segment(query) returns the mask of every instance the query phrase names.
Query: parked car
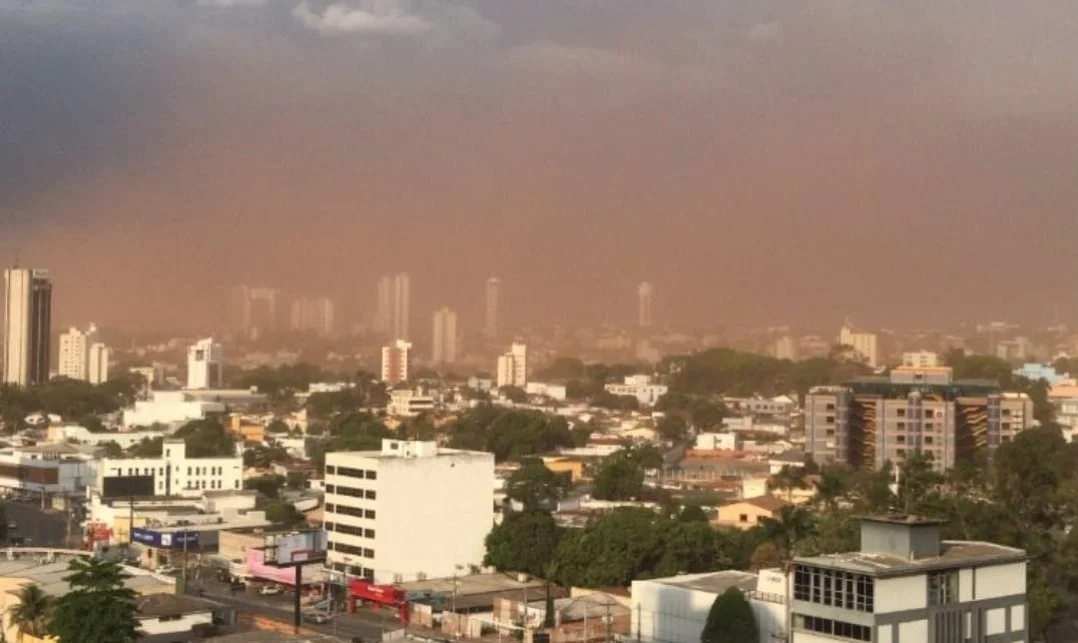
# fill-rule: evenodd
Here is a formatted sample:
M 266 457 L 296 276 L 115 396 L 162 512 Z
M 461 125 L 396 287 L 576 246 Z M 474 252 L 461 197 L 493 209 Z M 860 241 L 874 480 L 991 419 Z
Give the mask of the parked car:
M 332 615 L 325 612 L 309 612 L 304 615 L 304 618 L 307 622 L 315 624 L 324 624 L 328 622 L 332 619 Z
M 279 595 L 283 592 L 282 588 L 278 585 L 265 585 L 259 589 L 259 595 L 270 596 Z

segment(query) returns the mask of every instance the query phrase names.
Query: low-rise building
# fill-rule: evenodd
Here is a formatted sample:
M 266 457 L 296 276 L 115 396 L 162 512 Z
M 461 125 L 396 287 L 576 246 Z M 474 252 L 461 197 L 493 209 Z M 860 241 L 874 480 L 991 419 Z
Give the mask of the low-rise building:
M 123 427 L 148 427 L 156 425 L 170 425 L 204 419 L 213 415 L 223 414 L 226 410 L 226 406 L 223 402 L 198 399 L 184 391 L 151 391 L 149 400 L 137 400 L 131 409 L 124 409 L 122 416 Z
M 96 482 L 98 462 L 94 458 L 94 449 L 65 443 L 51 443 L 24 447 L 11 447 L 0 449 L 0 488 L 9 492 L 25 491 L 68 495 L 85 493 L 86 488 Z
M 982 542 L 941 540 L 940 522 L 903 515 L 861 520 L 861 551 L 831 555 L 795 558 L 792 573 L 790 609 L 791 643 L 819 643 L 836 640 L 918 643 L 937 641 L 958 641 L 974 643 L 1015 643 L 1029 641 L 1026 593 L 1027 557 L 1023 550 Z
M 719 507 L 714 523 L 720 526 L 731 527 L 747 530 L 759 525 L 765 520 L 774 518 L 781 508 L 789 503 L 772 495 L 763 495 L 756 497 L 735 501 Z
M 641 406 L 649 407 L 654 405 L 660 397 L 668 392 L 668 386 L 654 382 L 652 377 L 648 375 L 634 375 L 625 377 L 622 383 L 605 384 L 605 390 L 614 395 L 635 397 Z
M 414 417 L 424 413 L 432 412 L 437 404 L 435 398 L 420 391 L 415 391 L 408 389 L 390 391 L 390 400 L 387 406 L 387 415 L 401 417 Z
M 237 454 L 229 457 L 187 458 L 184 440 L 165 440 L 162 447 L 162 456 L 158 458 L 107 458 L 102 460 L 98 468 L 98 490 L 103 489 L 105 477 L 140 476 L 154 476 L 154 495 L 199 498 L 206 490 L 241 490 L 244 477 L 243 459 L 239 452 L 242 446 L 237 446 Z

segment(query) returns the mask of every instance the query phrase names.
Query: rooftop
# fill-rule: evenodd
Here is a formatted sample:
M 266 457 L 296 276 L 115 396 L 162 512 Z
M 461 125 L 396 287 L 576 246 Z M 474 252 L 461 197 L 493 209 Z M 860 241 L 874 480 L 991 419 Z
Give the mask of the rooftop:
M 322 634 L 314 632 L 309 632 L 297 635 L 278 631 L 258 631 L 231 634 L 212 638 L 215 643 L 346 643 L 347 639 L 329 634 Z
M 152 594 L 141 597 L 136 600 L 139 617 L 144 618 L 155 618 L 167 616 L 174 616 L 212 611 L 221 604 L 207 600 L 190 596 L 173 594 Z
M 888 515 L 862 516 L 858 520 L 879 523 L 914 526 L 925 526 L 942 525 L 946 521 L 910 514 L 890 514 Z
M 764 495 L 740 500 L 729 503 L 725 506 L 730 506 L 740 504 L 749 504 L 764 510 L 772 512 L 776 512 L 789 503 L 773 495 Z
M 56 562 L 43 562 L 36 558 L 24 558 L 24 559 L 0 562 L 0 576 L 11 578 L 22 578 L 29 582 L 39 585 L 45 594 L 53 596 L 64 595 L 70 591 L 70 584 L 64 580 L 70 573 L 68 561 Z M 124 567 L 129 576 L 125 581 L 125 586 L 141 594 L 146 591 L 153 591 L 162 587 L 175 587 L 175 579 L 166 579 L 146 571 L 128 567 Z
M 736 587 L 745 591 L 756 590 L 758 578 L 757 574 L 736 570 L 725 570 L 725 571 L 683 575 L 659 579 L 653 579 L 653 582 L 680 588 L 717 594 L 721 594 L 731 587 Z
M 1025 561 L 1028 557 L 1023 550 L 980 541 L 942 541 L 939 556 L 911 559 L 881 554 L 854 552 L 795 558 L 796 563 L 879 576 L 894 576 L 939 569 Z M 897 524 L 938 524 L 931 521 L 925 523 L 911 523 L 905 522 Z

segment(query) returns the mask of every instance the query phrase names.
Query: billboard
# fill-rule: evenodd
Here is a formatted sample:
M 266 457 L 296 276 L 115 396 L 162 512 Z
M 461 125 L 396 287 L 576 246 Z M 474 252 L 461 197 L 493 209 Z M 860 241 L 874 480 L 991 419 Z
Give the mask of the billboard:
M 166 549 L 183 549 L 185 545 L 189 549 L 199 547 L 199 533 L 193 531 L 161 532 L 144 528 L 133 528 L 131 535 L 132 541 L 151 547 Z
M 272 581 L 290 586 L 295 584 L 295 569 L 291 568 L 266 564 L 265 556 L 266 551 L 256 547 L 248 547 L 245 553 L 246 572 L 255 578 Z M 301 576 L 301 584 L 306 585 L 320 583 L 325 581 L 324 567 L 321 562 L 316 561 L 309 564 L 299 565 Z
M 154 496 L 155 488 L 155 475 L 139 475 L 137 476 L 106 476 L 102 478 L 102 497 L 107 500 L 111 499 Z
M 324 530 L 311 530 L 307 531 L 271 535 L 267 536 L 265 547 L 265 563 L 270 565 L 289 566 L 324 560 L 327 548 L 327 536 Z

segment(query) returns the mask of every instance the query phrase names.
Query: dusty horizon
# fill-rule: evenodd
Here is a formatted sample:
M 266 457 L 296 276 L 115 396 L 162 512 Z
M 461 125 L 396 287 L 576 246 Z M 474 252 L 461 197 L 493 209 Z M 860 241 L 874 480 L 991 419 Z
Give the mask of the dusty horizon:
M 500 276 L 506 325 L 633 321 L 639 280 L 655 283 L 657 322 L 695 328 L 782 324 L 836 327 L 847 313 L 866 326 L 935 326 L 986 318 L 1035 323 L 1078 317 L 1075 289 L 1078 187 L 1078 6 L 1058 0 L 1028 5 L 824 0 L 805 7 L 774 1 L 685 0 L 674 5 L 636 0 L 356 0 L 329 2 L 290 0 L 0 0 L 0 249 L 5 261 L 52 270 L 56 325 L 91 321 L 129 329 L 223 327 L 229 288 L 236 283 L 266 284 L 309 295 L 331 295 L 350 311 L 370 312 L 379 276 L 406 270 L 412 276 L 412 324 L 424 328 L 434 307 L 450 305 L 473 327 L 480 323 L 485 278 Z

